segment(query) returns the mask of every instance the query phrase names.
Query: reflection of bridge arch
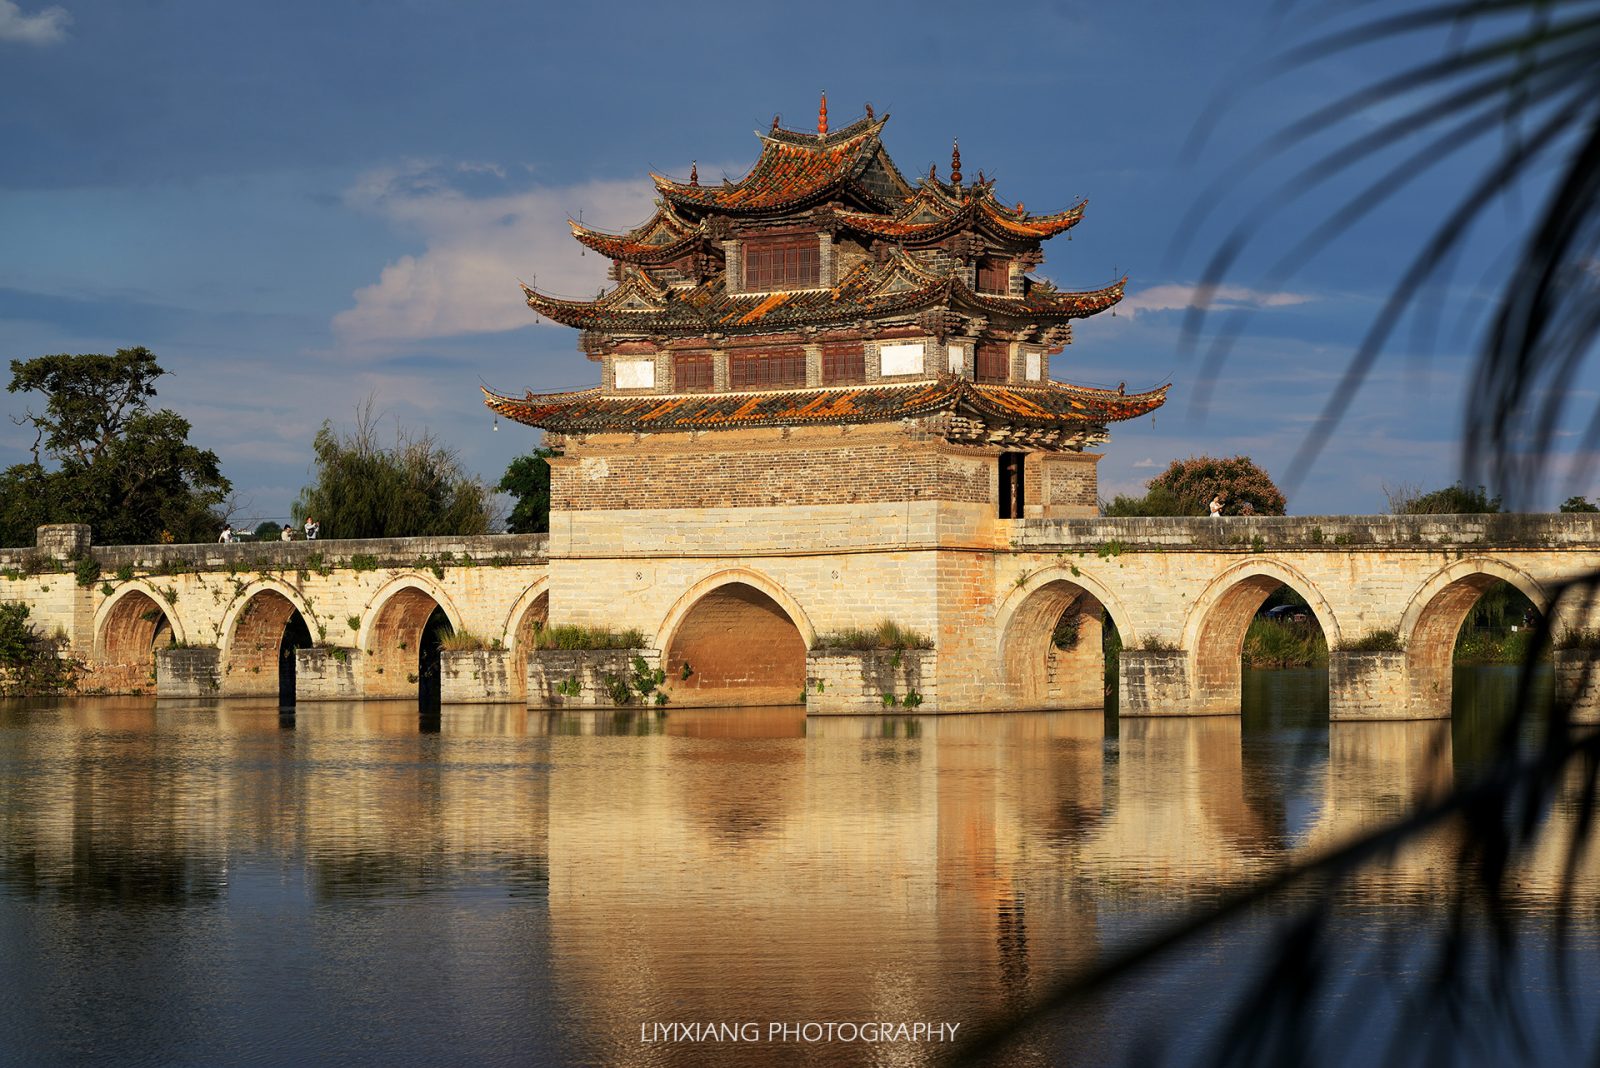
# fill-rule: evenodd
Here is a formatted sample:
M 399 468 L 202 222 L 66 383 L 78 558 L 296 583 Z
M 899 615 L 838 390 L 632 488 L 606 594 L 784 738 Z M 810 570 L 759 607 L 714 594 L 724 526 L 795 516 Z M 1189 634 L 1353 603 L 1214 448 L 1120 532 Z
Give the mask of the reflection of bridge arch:
M 513 606 L 502 629 L 501 642 L 510 652 L 510 693 L 517 699 L 525 698 L 527 681 L 527 658 L 533 647 L 533 633 L 536 627 L 543 627 L 549 621 L 549 581 L 547 577 L 535 582 L 526 589 Z
M 804 611 L 781 587 L 762 574 L 743 568 L 718 572 L 695 584 L 672 608 L 658 633 L 657 642 L 674 696 L 680 704 L 785 704 L 795 702 L 805 686 L 807 652 L 816 635 Z M 686 680 L 681 677 L 686 663 L 694 673 Z
M 180 620 L 167 608 L 165 595 L 146 581 L 134 580 L 123 584 L 97 609 L 94 624 L 94 654 L 96 663 L 97 684 L 114 691 L 135 692 L 153 687 L 156 648 L 187 641 Z
M 1137 641 L 1126 611 L 1104 585 L 1087 575 L 1059 567 L 1043 570 L 1001 604 L 997 614 L 998 656 L 1002 681 L 1012 701 L 1026 707 L 1063 708 L 1104 706 L 1103 618 L 1109 615 L 1127 646 Z M 1069 649 L 1058 649 L 1052 640 L 1058 624 L 1068 612 L 1076 615 L 1075 644 Z
M 1408 603 L 1400 621 L 1399 636 L 1405 650 L 1412 715 L 1428 718 L 1450 716 L 1453 690 L 1453 659 L 1455 643 L 1461 627 L 1483 593 L 1500 581 L 1507 582 L 1529 599 L 1540 613 L 1548 618 L 1553 604 L 1549 595 L 1533 577 L 1509 564 L 1492 558 L 1461 559 L 1430 577 Z
M 461 630 L 461 615 L 440 586 L 420 575 L 404 575 L 392 580 L 379 589 L 368 603 L 358 635 L 358 647 L 366 653 L 365 693 L 370 697 L 417 697 L 427 703 L 438 690 L 438 640 L 442 632 Z
M 1250 623 L 1265 600 L 1281 586 L 1288 586 L 1304 598 L 1330 649 L 1337 647 L 1341 636 L 1337 619 L 1316 585 L 1302 573 L 1279 560 L 1263 556 L 1244 561 L 1212 579 L 1189 612 L 1181 641 L 1182 648 L 1188 650 L 1193 674 L 1193 710 L 1197 713 L 1232 713 L 1240 710 L 1242 677 L 1241 658 L 1245 636 Z
M 294 650 L 310 646 L 310 626 L 314 617 L 298 591 L 277 579 L 261 578 L 246 586 L 229 606 L 223 618 L 219 654 L 223 691 L 227 695 L 278 695 L 281 700 L 293 702 Z

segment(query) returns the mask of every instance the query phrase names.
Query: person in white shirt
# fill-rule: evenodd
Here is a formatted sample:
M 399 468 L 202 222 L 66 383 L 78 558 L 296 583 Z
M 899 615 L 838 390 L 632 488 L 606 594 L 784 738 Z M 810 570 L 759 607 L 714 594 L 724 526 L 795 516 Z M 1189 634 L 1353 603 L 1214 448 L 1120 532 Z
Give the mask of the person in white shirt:
M 219 536 L 219 543 L 229 543 L 233 541 L 233 532 L 230 526 L 225 526 L 222 530 Z
M 1223 499 L 1223 495 L 1220 492 L 1213 497 L 1209 503 L 1210 516 L 1218 520 L 1222 517 Z

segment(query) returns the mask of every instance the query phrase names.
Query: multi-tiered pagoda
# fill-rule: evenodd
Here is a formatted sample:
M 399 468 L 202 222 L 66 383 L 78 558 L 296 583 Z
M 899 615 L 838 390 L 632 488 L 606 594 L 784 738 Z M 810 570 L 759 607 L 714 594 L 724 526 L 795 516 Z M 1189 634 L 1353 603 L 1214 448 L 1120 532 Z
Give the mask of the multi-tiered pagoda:
M 1028 273 L 1042 263 L 1041 245 L 1081 221 L 1085 204 L 1045 216 L 1000 201 L 990 179 L 964 177 L 957 148 L 946 179 L 933 170 L 913 183 L 895 166 L 880 140 L 887 114 L 830 130 L 824 96 L 815 133 L 782 129 L 775 118 L 754 167 L 739 181 L 702 182 L 695 168 L 683 182 L 656 175 L 657 209 L 648 222 L 619 235 L 571 223 L 577 241 L 611 259 L 614 287 L 593 301 L 565 301 L 524 286 L 529 307 L 546 318 L 581 330 L 580 348 L 602 368 L 598 388 L 556 394 L 486 395 L 495 412 L 549 432 L 546 441 L 571 456 L 588 451 L 714 456 L 706 470 L 674 476 L 683 495 L 693 499 L 727 467 L 733 432 L 782 431 L 782 441 L 746 434 L 739 438 L 767 452 L 810 448 L 808 470 L 772 481 L 765 466 L 747 471 L 725 504 L 796 504 L 886 499 L 869 457 L 835 449 L 840 434 L 876 428 L 966 459 L 960 479 L 971 481 L 970 460 L 987 455 L 990 473 L 981 486 L 957 486 L 956 499 L 998 507 L 998 517 L 1093 514 L 1096 500 L 1093 457 L 1081 451 L 1106 440 L 1108 423 L 1148 414 L 1164 402 L 1166 387 L 1136 394 L 1052 382 L 1051 361 L 1072 339 L 1072 321 L 1109 309 L 1122 298 L 1126 278 L 1091 292 L 1066 291 Z M 619 486 L 561 478 L 559 465 L 554 508 L 665 507 L 658 468 L 635 467 Z M 918 474 L 909 452 L 900 457 L 898 489 L 912 498 L 948 497 L 948 468 Z

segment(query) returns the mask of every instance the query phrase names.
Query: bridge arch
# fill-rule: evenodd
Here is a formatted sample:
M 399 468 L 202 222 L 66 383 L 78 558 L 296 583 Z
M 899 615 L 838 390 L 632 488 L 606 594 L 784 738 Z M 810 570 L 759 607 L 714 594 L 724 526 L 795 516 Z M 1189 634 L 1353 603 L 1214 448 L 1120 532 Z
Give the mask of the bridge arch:
M 1180 646 L 1189 651 L 1194 713 L 1232 713 L 1240 710 L 1242 681 L 1241 656 L 1246 632 L 1265 600 L 1281 586 L 1288 586 L 1304 598 L 1330 649 L 1340 644 L 1340 629 L 1336 616 L 1316 585 L 1297 569 L 1273 557 L 1256 557 L 1245 560 L 1215 577 L 1200 594 L 1186 618 Z
M 311 629 L 316 620 L 299 591 L 278 579 L 259 578 L 242 589 L 223 616 L 219 654 L 223 693 L 230 695 L 277 695 L 281 704 L 294 704 L 295 685 L 295 650 L 311 646 Z
M 1010 702 L 1019 706 L 1046 708 L 1104 707 L 1104 662 L 1102 648 L 1104 619 L 1109 616 L 1127 646 L 1138 642 L 1126 610 L 1108 588 L 1087 573 L 1073 574 L 1069 567 L 1052 567 L 1033 574 L 1026 585 L 1014 588 L 1002 603 L 996 616 L 1001 680 Z M 1072 647 L 1059 649 L 1053 637 L 1066 614 L 1076 613 Z
M 1550 594 L 1528 573 L 1504 561 L 1484 556 L 1461 559 L 1430 576 L 1412 597 L 1401 618 L 1398 633 L 1405 652 L 1412 715 L 1428 718 L 1446 718 L 1452 713 L 1454 649 L 1460 629 L 1484 592 L 1502 580 L 1524 595 L 1544 617 L 1549 618 L 1555 606 Z
M 415 698 L 425 705 L 437 704 L 439 692 L 439 650 L 442 637 L 461 628 L 461 615 L 441 586 L 420 575 L 410 574 L 397 577 L 380 587 L 366 605 L 356 640 L 365 657 L 365 690 L 367 697 Z
M 549 581 L 547 577 L 538 579 L 523 592 L 508 614 L 501 636 L 503 646 L 510 651 L 510 683 L 512 696 L 520 699 L 526 696 L 527 672 L 527 658 L 533 647 L 533 634 L 536 627 L 543 627 L 549 621 Z
M 696 583 L 674 604 L 659 630 L 656 641 L 675 701 L 681 704 L 794 704 L 806 685 L 806 654 L 817 636 L 805 612 L 784 589 L 768 577 L 748 568 L 722 570 Z M 686 664 L 693 670 L 688 680 L 681 677 Z
M 146 580 L 132 580 L 122 584 L 99 606 L 94 619 L 94 651 L 97 685 L 113 692 L 135 692 L 153 689 L 156 649 L 170 645 L 184 643 L 187 639 L 181 619 L 169 607 L 165 594 Z

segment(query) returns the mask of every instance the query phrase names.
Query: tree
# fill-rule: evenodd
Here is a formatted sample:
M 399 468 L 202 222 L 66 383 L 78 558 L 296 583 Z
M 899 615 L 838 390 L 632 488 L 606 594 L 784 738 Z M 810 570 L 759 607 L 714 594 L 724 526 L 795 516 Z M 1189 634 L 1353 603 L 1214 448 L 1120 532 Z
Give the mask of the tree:
M 337 432 L 330 421 L 323 424 L 314 441 L 316 481 L 302 490 L 292 509 L 296 523 L 315 517 L 325 538 L 366 538 L 480 534 L 488 532 L 493 517 L 491 491 L 479 478 L 466 474 L 455 451 L 437 442 L 431 434 L 397 427 L 393 445 L 385 446 L 379 442 L 377 417 L 371 398 L 357 408 L 355 429 L 346 436 Z
M 1460 481 L 1452 485 L 1426 493 L 1404 490 L 1390 492 L 1390 506 L 1393 514 L 1432 515 L 1465 514 L 1493 514 L 1503 510 L 1500 497 L 1490 497 L 1485 487 L 1470 488 Z
M 497 489 L 514 497 L 516 501 L 510 516 L 509 531 L 513 533 L 547 533 L 549 528 L 551 469 L 547 459 L 556 454 L 553 449 L 541 448 L 528 455 L 516 457 L 511 462 Z
M 1102 509 L 1107 516 L 1162 516 L 1207 515 L 1210 498 L 1221 493 L 1224 515 L 1243 515 L 1247 504 L 1254 515 L 1285 515 L 1286 501 L 1268 474 L 1247 457 L 1217 458 L 1202 456 L 1173 461 L 1167 469 L 1147 483 L 1147 494 L 1141 498 L 1119 496 Z
M 164 374 L 150 350 L 138 347 L 104 354 L 50 355 L 11 363 L 10 393 L 36 391 L 47 398 L 42 415 L 30 410 L 20 422 L 35 429 L 31 461 L 8 468 L 0 478 L 0 539 L 8 545 L 31 545 L 37 524 L 61 522 L 89 523 L 97 542 L 112 544 L 154 543 L 165 532 L 178 541 L 208 541 L 223 520 L 218 510 L 232 486 L 220 472 L 217 455 L 189 444 L 190 423 L 169 409 L 151 410 L 155 380 Z
M 1559 506 L 1559 512 L 1564 513 L 1600 513 L 1600 507 L 1583 496 L 1571 496 Z

